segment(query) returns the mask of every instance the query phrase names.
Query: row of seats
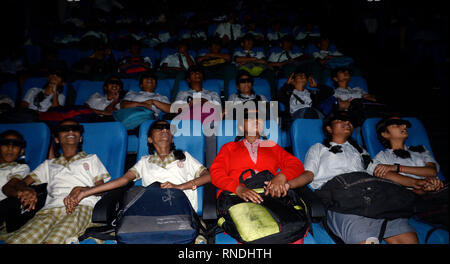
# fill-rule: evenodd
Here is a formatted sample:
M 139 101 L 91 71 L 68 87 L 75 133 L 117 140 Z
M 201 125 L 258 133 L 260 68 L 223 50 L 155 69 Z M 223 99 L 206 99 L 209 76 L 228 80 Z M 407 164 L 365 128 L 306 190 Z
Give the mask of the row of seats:
M 111 175 L 112 179 L 120 177 L 124 172 L 127 147 L 127 132 L 120 122 L 108 122 L 106 123 L 83 123 L 85 130 L 83 137 L 83 148 L 86 152 L 97 154 Z M 47 126 L 41 123 L 27 123 L 23 124 L 0 124 L 0 132 L 9 129 L 15 129 L 23 134 L 27 142 L 27 160 L 32 170 L 39 164 L 44 161 L 50 135 Z M 303 162 L 306 153 L 310 146 L 323 140 L 323 134 L 321 129 L 322 121 L 318 119 L 296 119 L 292 125 L 291 130 L 291 138 L 293 149 L 293 154 Z M 185 134 L 179 135 L 175 134 L 174 141 L 177 148 L 187 151 L 205 165 L 205 140 L 200 122 L 195 120 L 183 120 L 176 124 L 178 131 L 189 132 L 189 136 Z M 354 137 L 360 144 L 364 145 L 373 158 L 382 148 L 378 141 L 374 132 L 375 125 L 379 118 L 366 119 L 361 131 L 361 135 L 354 133 Z M 423 145 L 432 152 L 431 147 L 426 131 L 421 123 L 416 117 L 405 118 L 412 123 L 410 136 L 405 144 L 412 145 Z M 217 152 L 223 144 L 234 140 L 237 130 L 235 122 L 231 120 L 224 120 L 218 125 Z M 143 156 L 148 154 L 147 141 L 148 128 L 154 120 L 143 122 L 139 128 L 137 161 Z M 304 243 L 316 243 L 323 244 L 334 243 L 319 223 L 313 223 L 314 237 L 309 232 Z M 432 226 L 411 218 L 410 223 L 417 231 L 420 243 L 425 243 L 426 235 Z M 428 243 L 449 243 L 448 231 L 438 230 L 428 238 Z M 277 142 L 281 141 L 276 136 L 279 132 L 279 127 L 270 122 L 266 124 L 265 131 L 269 138 Z M 222 233 L 216 236 L 216 244 L 238 243 L 226 234 Z M 204 187 L 198 190 L 200 203 L 198 213 L 202 217 L 204 202 L 203 195 Z M 442 173 L 438 176 L 443 180 Z M 105 129 L 108 133 L 104 133 Z
M 66 63 L 69 68 L 76 62 L 83 58 L 86 58 L 93 53 L 93 50 L 83 50 L 75 48 L 58 48 L 58 57 Z M 177 52 L 177 49 L 170 47 L 163 47 L 159 49 L 153 48 L 141 48 L 141 56 L 150 58 L 154 68 L 156 68 L 158 62 L 159 62 L 168 56 Z M 29 46 L 25 46 L 24 45 L 27 59 L 31 65 L 39 63 L 41 59 L 41 49 L 37 46 L 27 45 Z M 319 51 L 318 47 L 313 43 L 309 43 L 304 49 L 294 44 L 292 51 L 296 53 L 301 52 L 307 55 L 311 55 L 315 52 Z M 254 51 L 257 52 L 262 51 L 268 59 L 273 52 L 281 52 L 281 47 L 276 46 L 266 49 L 262 47 L 254 47 Z M 111 49 L 111 51 L 116 61 L 120 61 L 123 57 L 130 56 L 129 50 L 120 51 L 122 50 Z M 200 54 L 209 53 L 208 48 L 204 47 L 197 50 L 189 49 L 189 54 L 195 58 Z M 223 48 L 221 52 L 233 54 L 236 51 L 243 49 L 239 47 L 234 50 L 228 50 L 227 48 Z M 328 49 L 332 52 L 338 50 L 333 42 Z

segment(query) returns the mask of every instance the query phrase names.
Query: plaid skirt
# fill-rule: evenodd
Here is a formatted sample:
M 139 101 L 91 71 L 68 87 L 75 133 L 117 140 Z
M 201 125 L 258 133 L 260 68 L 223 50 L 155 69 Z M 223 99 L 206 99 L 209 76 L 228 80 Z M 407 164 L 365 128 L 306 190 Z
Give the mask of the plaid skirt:
M 78 205 L 75 211 L 67 215 L 65 207 L 60 207 L 41 210 L 21 228 L 13 233 L 5 241 L 6 244 L 38 244 L 42 243 L 59 244 L 63 244 L 70 243 L 75 238 L 77 238 L 84 233 L 87 228 L 91 226 L 93 207 L 82 205 Z

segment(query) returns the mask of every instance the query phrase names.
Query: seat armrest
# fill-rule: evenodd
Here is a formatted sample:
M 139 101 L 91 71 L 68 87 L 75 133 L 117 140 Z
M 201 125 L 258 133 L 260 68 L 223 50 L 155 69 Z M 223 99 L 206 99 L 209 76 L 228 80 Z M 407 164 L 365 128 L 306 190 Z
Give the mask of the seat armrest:
M 205 220 L 213 220 L 217 219 L 216 200 L 216 188 L 213 184 L 209 183 L 208 183 L 204 185 L 203 202 L 203 212 L 202 219 Z
M 296 193 L 301 197 L 308 206 L 311 218 L 313 222 L 320 222 L 322 218 L 326 216 L 326 207 L 318 196 L 314 194 L 314 190 L 313 192 L 308 186 L 305 186 L 295 189 Z
M 131 183 L 123 187 L 112 190 L 103 195 L 101 199 L 95 204 L 94 209 L 92 215 L 92 223 L 102 223 L 110 225 L 116 218 L 117 214 L 121 207 L 122 200 L 125 193 L 130 187 L 134 185 L 134 182 Z

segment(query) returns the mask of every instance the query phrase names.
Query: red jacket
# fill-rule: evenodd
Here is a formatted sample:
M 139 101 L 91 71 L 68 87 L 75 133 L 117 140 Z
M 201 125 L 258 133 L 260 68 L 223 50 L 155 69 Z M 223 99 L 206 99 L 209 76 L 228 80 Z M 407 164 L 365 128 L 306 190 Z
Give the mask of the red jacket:
M 274 175 L 280 172 L 284 174 L 288 180 L 295 178 L 302 174 L 304 170 L 303 165 L 300 160 L 272 141 L 262 141 L 258 147 L 257 156 L 257 164 L 253 162 L 247 149 L 242 140 L 237 142 L 230 142 L 222 146 L 218 154 L 212 164 L 210 169 L 211 183 L 221 190 L 217 194 L 218 197 L 222 190 L 226 190 L 235 193 L 239 183 L 239 177 L 243 171 L 250 168 L 256 171 L 260 172 L 264 170 L 268 170 Z M 246 179 L 250 174 L 250 172 L 242 178 Z

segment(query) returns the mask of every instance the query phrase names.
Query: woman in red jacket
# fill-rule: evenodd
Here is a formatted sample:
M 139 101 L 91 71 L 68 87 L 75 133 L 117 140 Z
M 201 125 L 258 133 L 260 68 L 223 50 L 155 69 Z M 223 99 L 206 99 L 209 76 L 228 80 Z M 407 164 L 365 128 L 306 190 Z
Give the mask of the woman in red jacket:
M 286 151 L 274 142 L 261 137 L 264 126 L 264 120 L 256 117 L 257 115 L 245 114 L 243 125 L 238 125 L 239 130 L 244 132 L 244 137 L 238 136 L 235 141 L 223 145 L 210 168 L 211 182 L 220 190 L 217 194 L 217 198 L 223 190 L 229 191 L 234 193 L 247 202 L 262 203 L 262 197 L 254 191 L 239 183 L 239 178 L 242 172 L 248 169 L 252 169 L 257 173 L 268 169 L 275 177 L 269 182 L 267 182 L 266 194 L 278 197 L 285 195 L 287 191 L 285 187 L 286 182 L 298 176 L 305 170 L 300 160 Z M 250 176 L 250 172 L 242 176 L 245 179 Z

